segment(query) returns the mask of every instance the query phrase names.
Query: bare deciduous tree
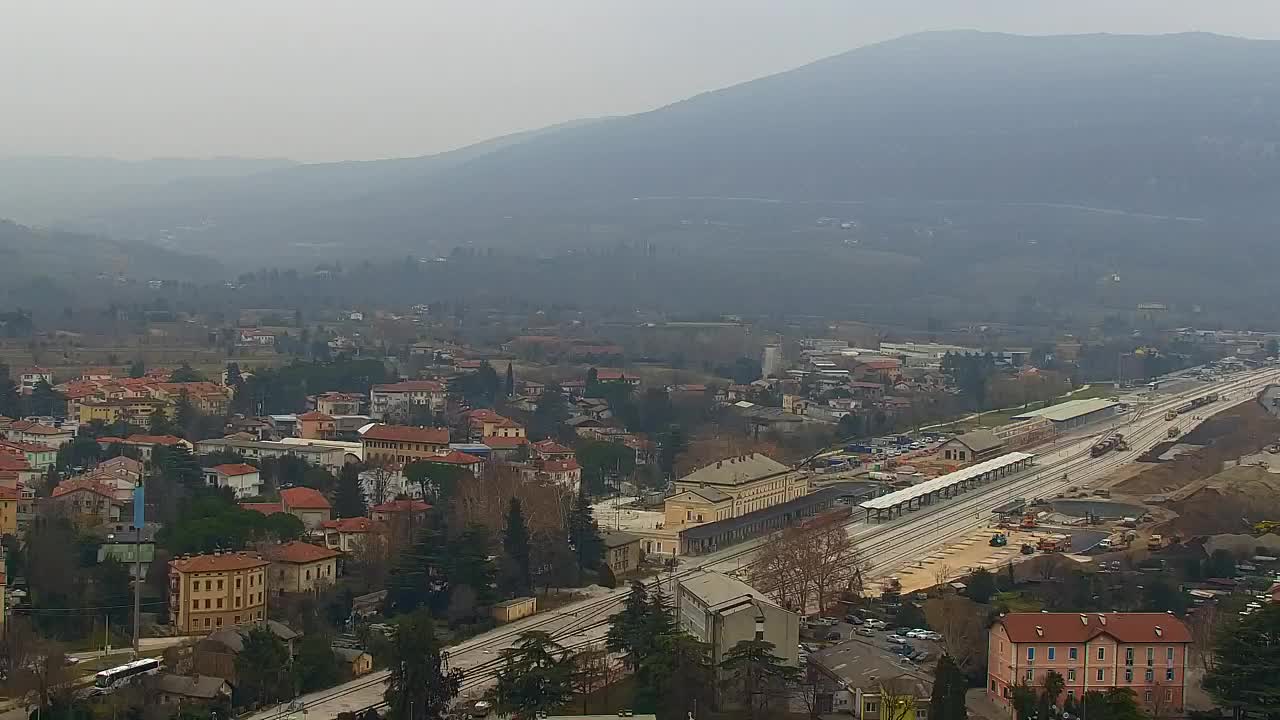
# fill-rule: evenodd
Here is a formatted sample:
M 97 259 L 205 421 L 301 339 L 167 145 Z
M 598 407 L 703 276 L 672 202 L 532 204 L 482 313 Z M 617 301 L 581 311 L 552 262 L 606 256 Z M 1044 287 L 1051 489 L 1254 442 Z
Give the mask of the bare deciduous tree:
M 935 582 L 935 585 L 942 586 L 952 575 L 952 569 L 949 564 L 943 563 L 936 567 L 933 572 L 933 578 Z
M 956 595 L 948 595 L 941 598 L 932 599 L 925 603 L 924 612 L 930 628 L 941 634 L 943 649 L 963 672 L 969 672 L 981 658 L 986 648 L 987 635 L 984 625 L 984 611 L 977 603 Z
M 846 591 L 858 594 L 862 592 L 866 565 L 842 523 L 834 518 L 809 527 L 791 528 L 776 534 L 762 547 L 751 569 L 751 581 L 754 586 L 770 594 L 785 606 L 807 613 L 811 601 L 816 602 L 818 612 L 824 612 L 833 600 Z
M 1215 605 L 1206 605 L 1196 609 L 1188 618 L 1188 625 L 1193 639 L 1191 651 L 1196 661 L 1207 674 L 1216 667 L 1216 658 L 1213 650 L 1214 646 L 1215 634 L 1222 619 Z

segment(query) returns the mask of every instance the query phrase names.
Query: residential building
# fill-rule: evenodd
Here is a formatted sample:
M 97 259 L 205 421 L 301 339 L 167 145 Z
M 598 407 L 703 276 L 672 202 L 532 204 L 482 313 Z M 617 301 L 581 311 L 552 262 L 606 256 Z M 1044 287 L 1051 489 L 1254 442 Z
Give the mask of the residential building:
M 347 553 L 353 551 L 365 543 L 371 532 L 380 532 L 384 529 L 369 518 L 359 517 L 325 521 L 320 525 L 324 538 L 325 547 Z
M 261 622 L 247 622 L 212 632 L 195 644 L 191 657 L 193 671 L 201 676 L 220 678 L 234 685 L 237 681 L 236 658 L 243 651 L 245 642 L 250 630 L 260 628 L 268 631 L 283 644 L 289 657 L 296 658 L 300 643 L 301 634 L 280 622 L 272 620 Z
M 211 704 L 222 704 L 231 705 L 232 687 L 227 681 L 219 677 L 204 675 L 196 675 L 190 676 L 164 673 L 143 677 L 142 684 L 149 704 L 154 703 L 161 707 L 171 707 L 189 705 L 207 706 Z
M 675 482 L 675 494 L 667 498 L 664 509 L 669 527 L 728 519 L 804 496 L 809 490 L 808 474 L 793 469 L 762 454 L 753 454 L 729 458 L 698 469 Z
M 275 342 L 275 333 L 273 332 L 256 328 L 241 328 L 239 334 L 239 339 L 238 344 L 245 346 L 256 346 L 263 347 L 274 346 Z
M 53 380 L 53 376 L 52 371 L 36 366 L 19 370 L 17 379 L 19 392 L 24 395 L 28 395 L 32 393 L 36 386 L 43 382 L 52 386 Z
M 422 527 L 425 522 L 426 516 L 431 506 L 422 500 L 406 499 L 396 499 L 374 506 L 370 508 L 370 516 L 376 522 L 392 523 L 397 522 L 407 522 L 416 527 Z
M 283 442 L 222 438 L 202 440 L 196 444 L 196 453 L 201 454 L 209 454 L 219 452 L 226 452 L 238 454 L 250 460 L 257 460 L 287 456 L 297 457 L 313 465 L 319 466 L 336 473 L 349 461 L 359 460 L 351 453 L 349 448 L 334 442 L 328 443 L 307 441 Z
M 483 474 L 485 459 L 452 449 L 442 455 L 426 458 L 421 461 L 432 464 L 446 465 L 459 468 L 478 478 Z
M 615 576 L 637 569 L 643 556 L 640 537 L 619 531 L 602 531 L 600 535 L 605 548 L 605 561 L 608 566 Z
M 265 618 L 268 598 L 266 572 L 270 563 L 255 554 L 232 552 L 178 558 L 169 562 L 169 598 L 170 622 L 176 632 L 183 634 L 204 634 L 227 627 L 260 621 Z
M 0 455 L 11 455 L 23 458 L 32 470 L 43 471 L 56 464 L 57 454 L 57 449 L 44 444 L 12 440 L 0 441 Z
M 204 476 L 207 483 L 212 486 L 220 488 L 227 487 L 233 488 L 236 498 L 258 497 L 262 494 L 264 485 L 258 468 L 252 465 L 241 463 L 228 463 L 204 469 Z
M 365 462 L 369 464 L 392 462 L 403 464 L 444 454 L 448 450 L 449 432 L 447 428 L 435 428 L 380 424 L 375 424 L 363 429 L 361 436 Z
M 272 593 L 296 593 L 317 591 L 336 583 L 338 551 L 299 541 L 293 541 L 288 543 L 263 546 L 262 556 L 271 562 L 268 583 Z
M 7 431 L 7 439 L 11 441 L 43 445 L 56 449 L 69 442 L 74 438 L 74 431 L 69 428 L 59 428 L 28 420 L 21 420 L 12 422 Z
M 762 354 L 762 375 L 764 378 L 775 377 L 779 377 L 783 369 L 783 360 L 782 349 L 780 345 L 773 344 L 764 346 Z
M 77 404 L 77 419 L 82 425 L 98 421 L 108 424 L 122 422 L 141 427 L 147 427 L 152 422 L 151 417 L 158 415 L 172 417 L 173 407 L 168 403 L 162 400 L 140 398 L 126 399 L 95 399 L 85 398 Z
M 284 512 L 294 515 L 299 518 L 308 531 L 316 530 L 323 522 L 331 519 L 332 510 L 329 501 L 318 491 L 312 488 L 304 487 L 292 487 L 280 489 L 280 497 Z
M 185 439 L 170 435 L 154 435 L 134 434 L 126 438 L 108 437 L 98 437 L 98 442 L 104 449 L 113 444 L 118 444 L 136 450 L 144 461 L 149 461 L 155 446 L 172 447 L 184 447 L 189 451 L 193 450 L 193 445 Z
M 553 440 L 544 440 L 532 444 L 531 451 L 535 458 L 550 460 L 564 460 L 576 457 L 575 451 L 558 443 Z
M 1181 715 L 1184 704 L 1188 655 L 1192 637 L 1184 622 L 1171 614 L 1151 613 L 1012 613 L 1001 616 L 989 631 L 987 697 L 1001 706 L 1011 706 L 1014 686 L 1024 683 L 1033 687 L 1042 686 L 1049 672 L 1059 673 L 1065 682 L 1060 700 L 1083 697 L 1085 693 L 1120 688 L 1133 690 L 1140 705 L 1150 710 L 1156 705 L 1175 715 Z
M 484 439 L 484 443 L 490 450 L 491 456 L 496 460 L 508 460 L 519 455 L 530 443 L 526 437 L 515 437 L 493 436 Z
M 331 416 L 359 415 L 364 404 L 364 399 L 361 395 L 337 392 L 327 392 L 310 398 L 315 411 Z
M 980 462 L 1000 455 L 1004 448 L 1004 442 L 988 429 L 971 431 L 955 437 L 947 441 L 936 449 L 936 453 L 941 456 L 944 460 L 968 464 Z
M 155 531 L 153 527 L 144 528 L 140 543 L 135 530 L 122 528 L 120 532 L 115 532 L 113 528 L 102 526 L 97 533 L 103 540 L 98 547 L 97 562 L 102 563 L 109 557 L 119 562 L 127 568 L 131 577 L 141 576 L 144 581 L 155 558 Z
M 374 385 L 370 391 L 370 414 L 375 418 L 381 420 L 395 419 L 408 420 L 416 408 L 433 414 L 445 411 L 447 396 L 446 386 L 442 382 L 427 380 L 412 380 L 388 384 Z
M 371 654 L 360 649 L 340 646 L 333 646 L 332 651 L 348 669 L 351 677 L 356 678 L 366 675 L 373 670 L 373 658 Z
M 79 527 L 90 527 L 105 523 L 115 522 L 120 519 L 123 503 L 117 499 L 114 488 L 90 479 L 73 479 L 59 483 L 53 490 L 48 502 L 69 514 Z
M 16 535 L 18 530 L 18 508 L 20 501 L 20 491 L 15 487 L 0 486 L 0 534 L 7 535 Z
M 596 381 L 602 383 L 619 383 L 637 387 L 641 384 L 641 380 L 638 375 L 634 375 L 628 376 L 624 370 L 608 368 L 598 368 L 596 371 Z
M 318 411 L 312 411 L 297 416 L 298 433 L 300 438 L 312 440 L 333 440 L 336 434 L 336 422 L 332 416 Z
M 849 714 L 860 720 L 926 720 L 931 700 L 932 679 L 916 665 L 891 652 L 859 639 L 844 642 L 812 653 L 808 658 L 808 674 L 815 687 L 815 702 L 817 713 L 823 715 L 835 713 Z M 893 696 L 887 700 L 897 706 L 886 712 L 885 689 Z
M 799 615 L 779 606 L 766 596 L 740 580 L 720 573 L 705 571 L 678 580 L 675 599 L 677 622 L 682 629 L 710 646 L 712 665 L 718 667 L 729 650 L 742 640 L 766 640 L 774 645 L 776 654 L 793 667 L 798 665 Z

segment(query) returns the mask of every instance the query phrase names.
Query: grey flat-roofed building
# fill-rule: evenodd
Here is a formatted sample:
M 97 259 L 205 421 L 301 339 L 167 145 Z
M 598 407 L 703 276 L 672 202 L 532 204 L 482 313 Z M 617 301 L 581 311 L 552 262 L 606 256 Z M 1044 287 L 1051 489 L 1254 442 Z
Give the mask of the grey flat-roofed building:
M 1116 413 L 1120 403 L 1106 398 L 1093 398 L 1068 401 L 1038 410 L 1026 412 L 1012 417 L 1012 421 L 1022 421 L 1042 417 L 1051 421 L 1057 431 L 1070 430 L 1100 420 L 1113 417 Z
M 743 582 L 727 575 L 707 571 L 679 580 L 676 591 L 677 619 L 680 627 L 711 647 L 713 664 L 718 666 L 727 652 L 740 641 L 762 639 L 774 644 L 774 653 L 793 666 L 798 665 L 799 614 L 779 606 L 762 593 Z

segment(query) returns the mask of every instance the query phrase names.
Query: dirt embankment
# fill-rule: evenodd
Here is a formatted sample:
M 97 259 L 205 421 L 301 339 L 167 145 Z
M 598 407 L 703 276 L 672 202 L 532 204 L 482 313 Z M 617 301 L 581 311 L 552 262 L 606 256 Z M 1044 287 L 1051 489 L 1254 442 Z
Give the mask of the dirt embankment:
M 1280 439 L 1280 420 L 1271 415 L 1256 402 L 1249 402 L 1213 416 L 1182 438 L 1181 442 L 1207 446 L 1202 449 L 1180 455 L 1173 461 L 1155 464 L 1114 487 L 1117 492 L 1138 496 L 1157 494 L 1171 494 L 1190 485 L 1207 479 L 1219 473 L 1226 463 L 1235 461 L 1241 456 L 1258 452 Z
M 1163 526 L 1183 537 L 1212 534 L 1245 532 L 1257 521 L 1280 519 L 1280 475 L 1256 466 L 1239 466 L 1230 468 L 1209 478 L 1204 486 L 1187 497 L 1168 506 L 1180 515 Z

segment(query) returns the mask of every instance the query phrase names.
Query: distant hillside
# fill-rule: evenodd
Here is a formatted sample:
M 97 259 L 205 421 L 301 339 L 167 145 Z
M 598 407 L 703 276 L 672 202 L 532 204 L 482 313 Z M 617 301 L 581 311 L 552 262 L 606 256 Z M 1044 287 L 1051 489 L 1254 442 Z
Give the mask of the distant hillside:
M 208 258 L 188 256 L 137 242 L 124 242 L 90 235 L 34 229 L 0 218 L 0 307 L 14 305 L 28 307 L 41 304 L 52 304 L 56 307 L 94 300 L 98 282 L 110 286 L 121 276 L 126 282 L 145 285 L 148 280 L 191 281 L 211 282 L 216 280 L 222 270 L 219 263 Z
M 1179 308 L 1254 308 L 1271 294 L 1268 268 L 1280 261 L 1274 234 L 1280 220 L 1280 120 L 1280 43 L 1208 35 L 1028 37 L 963 31 L 920 34 L 862 48 L 784 73 L 697 96 L 647 113 L 522 135 L 450 154 L 409 160 L 297 167 L 226 180 L 185 182 L 74 219 L 81 226 L 187 249 L 215 248 L 229 263 L 307 263 L 321 256 L 433 256 L 458 246 L 501 247 L 539 257 L 581 249 L 637 248 L 695 271 L 728 306 L 739 296 L 802 309 L 818 301 L 854 314 L 878 305 L 938 308 L 981 318 L 1003 313 L 1039 318 L 1075 305 L 1130 309 L 1135 301 L 1167 302 Z M 640 287 L 665 300 L 698 288 L 666 288 L 664 272 Z M 758 285 L 804 289 L 761 297 Z M 546 282 L 570 296 L 575 288 L 563 279 Z

